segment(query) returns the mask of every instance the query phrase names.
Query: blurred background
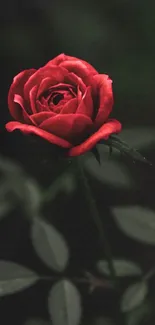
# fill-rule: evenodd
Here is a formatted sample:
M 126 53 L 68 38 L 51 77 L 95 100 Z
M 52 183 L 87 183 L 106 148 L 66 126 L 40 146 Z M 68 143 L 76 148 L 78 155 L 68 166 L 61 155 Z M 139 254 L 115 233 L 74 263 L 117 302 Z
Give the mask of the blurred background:
M 45 189 L 60 175 L 60 171 L 52 161 L 52 152 L 49 144 L 23 136 L 20 132 L 7 133 L 4 126 L 11 119 L 7 104 L 7 96 L 10 85 L 14 76 L 24 69 L 39 68 L 58 54 L 63 53 L 83 59 L 92 64 L 99 72 L 108 74 L 113 81 L 114 99 L 114 108 L 112 116 L 121 121 L 123 126 L 122 138 L 140 150 L 151 161 L 155 162 L 155 90 L 154 72 L 155 68 L 155 2 L 140 0 L 123 0 L 95 1 L 81 0 L 77 1 L 65 0 L 5 0 L 0 10 L 0 41 L 1 45 L 0 58 L 1 77 L 0 100 L 0 144 L 1 156 L 18 164 Z M 115 228 L 110 218 L 111 214 L 111 206 L 144 206 L 154 211 L 154 195 L 155 173 L 140 165 L 127 161 L 122 161 L 118 153 L 114 153 L 109 164 L 107 151 L 101 148 L 101 154 L 105 161 L 99 172 L 97 164 L 91 156 L 86 163 L 86 169 L 90 176 L 101 214 L 106 216 L 109 235 L 114 255 L 124 255 L 139 262 L 145 271 L 155 263 L 155 253 L 154 246 L 148 246 L 127 238 Z M 94 225 L 90 223 L 87 209 L 78 189 L 70 196 L 59 195 L 45 210 L 48 217 L 53 214 L 52 221 L 65 236 L 72 248 L 73 258 L 70 274 L 75 273 L 77 269 L 91 269 L 94 264 L 98 247 Z M 22 212 L 17 209 L 9 214 L 9 218 L 2 221 L 0 231 L 0 257 L 14 260 L 45 272 L 44 267 L 35 257 L 28 234 L 29 225 L 25 224 L 21 218 Z M 12 316 L 16 325 L 21 324 L 30 316 L 37 316 L 37 312 L 43 317 L 48 318 L 44 300 L 48 290 L 48 285 L 27 292 L 26 297 L 23 292 L 21 297 L 13 297 L 7 300 L 3 300 L 0 309 L 4 325 L 9 324 Z M 100 294 L 88 302 L 84 292 L 84 296 L 86 315 L 89 319 L 89 312 L 94 315 L 102 314 L 103 310 L 112 315 L 115 311 L 115 304 L 111 297 L 104 299 L 104 308 L 101 302 Z M 35 303 L 31 304 L 27 303 L 32 295 Z M 78 205 L 76 213 L 72 207 Z M 113 212 L 118 214 L 118 210 Z M 43 306 L 42 311 L 39 306 Z

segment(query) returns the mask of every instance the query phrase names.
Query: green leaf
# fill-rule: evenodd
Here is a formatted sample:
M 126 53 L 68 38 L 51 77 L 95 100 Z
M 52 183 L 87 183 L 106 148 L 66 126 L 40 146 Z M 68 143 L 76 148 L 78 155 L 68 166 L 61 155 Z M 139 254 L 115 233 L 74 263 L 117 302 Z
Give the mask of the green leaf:
M 88 156 L 88 157 L 85 161 L 85 169 L 102 184 L 105 184 L 112 188 L 129 189 L 135 187 L 135 183 L 134 182 L 131 178 L 127 168 L 119 160 L 119 153 L 114 149 L 111 157 L 109 157 L 109 151 L 107 147 L 103 146 L 99 146 L 100 158 L 100 166 L 94 156 Z
M 144 301 L 141 305 L 131 311 L 127 313 L 126 318 L 126 325 L 137 325 L 141 324 L 141 323 L 145 318 L 146 317 L 150 314 L 151 310 L 149 303 L 149 302 Z
M 36 217 L 39 213 L 41 203 L 41 199 L 40 190 L 38 185 L 33 179 L 27 178 L 26 178 L 24 183 L 25 195 L 23 199 L 24 199 L 22 204 L 23 204 L 24 209 L 27 215 L 28 216 L 32 218 L 32 217 Z
M 113 264 L 115 269 L 116 275 L 117 276 L 123 277 L 126 276 L 138 276 L 142 275 L 142 271 L 140 267 L 132 261 L 115 259 L 114 261 L 113 259 Z M 101 260 L 97 262 L 97 267 L 98 271 L 102 273 L 103 274 L 110 275 L 109 267 L 107 261 L 105 260 Z
M 122 312 L 127 312 L 139 306 L 144 300 L 148 292 L 148 287 L 146 282 L 138 282 L 128 287 L 124 293 L 121 300 L 121 308 Z
M 15 205 L 13 201 L 10 197 L 10 195 L 8 198 L 9 188 L 8 183 L 5 181 L 1 181 L 0 188 L 0 220 L 2 219 L 13 209 L 14 205 Z
M 77 325 L 80 323 L 81 315 L 81 300 L 79 292 L 75 286 L 69 281 L 65 279 L 54 284 L 49 294 L 48 303 L 48 308 L 49 312 L 52 322 L 53 325 Z
M 56 179 L 43 194 L 42 197 L 42 202 L 44 203 L 50 201 L 50 202 L 53 201 L 58 194 L 58 193 L 62 192 L 68 195 L 75 191 L 76 185 L 76 179 L 74 174 L 70 172 L 67 173 L 63 173 L 58 177 Z
M 145 208 L 140 206 L 124 206 L 126 207 L 119 206 L 121 207 L 116 207 L 112 208 L 113 215 L 116 221 L 119 228 L 126 234 L 132 238 L 143 242 L 147 244 L 150 244 L 155 245 L 155 212 L 150 209 Z
M 94 147 L 91 151 L 92 151 L 92 153 L 96 159 L 100 166 L 101 161 L 100 160 L 100 154 L 97 148 L 98 147 Z
M 33 271 L 25 267 L 9 261 L 0 260 L 0 296 L 4 296 L 7 295 L 12 294 L 25 289 L 29 287 L 38 281 L 39 279 L 38 275 Z
M 137 148 L 138 150 L 142 150 L 146 149 L 151 146 L 149 145 L 154 145 L 155 141 L 155 128 L 150 126 L 149 127 L 143 126 L 137 127 L 138 126 L 134 127 L 128 128 L 123 128 L 122 133 L 121 131 L 121 136 L 124 140 L 124 141 L 128 143 L 128 145 L 132 147 L 133 146 Z
M 95 325 L 114 325 L 114 323 L 112 319 L 105 317 L 100 316 L 102 317 L 97 317 L 93 323 Z
M 52 321 L 46 321 L 40 318 L 33 318 L 26 320 L 27 321 L 23 324 L 26 325 L 52 325 L 51 322 Z
M 21 168 L 17 165 L 5 159 L 0 158 L 0 171 L 2 175 L 0 185 L 0 219 L 4 217 L 8 213 L 15 207 L 20 205 L 26 214 L 27 215 L 33 217 L 37 215 L 40 208 L 40 192 L 37 184 L 34 180 L 29 178 Z
M 36 252 L 39 257 L 47 266 L 56 271 L 60 272 L 64 271 L 67 265 L 69 257 L 69 253 L 67 245 L 62 235 L 50 224 L 44 221 L 40 218 L 35 218 L 31 229 L 31 237 L 33 246 Z
M 152 165 L 152 163 L 147 160 L 142 154 L 138 152 L 138 150 L 129 146 L 125 141 L 121 140 L 121 138 L 117 136 L 111 135 L 108 140 L 101 142 L 104 143 L 106 145 L 110 146 L 118 150 L 124 155 L 130 158 L 134 161 L 138 161 L 144 163 L 148 163 L 146 164 Z

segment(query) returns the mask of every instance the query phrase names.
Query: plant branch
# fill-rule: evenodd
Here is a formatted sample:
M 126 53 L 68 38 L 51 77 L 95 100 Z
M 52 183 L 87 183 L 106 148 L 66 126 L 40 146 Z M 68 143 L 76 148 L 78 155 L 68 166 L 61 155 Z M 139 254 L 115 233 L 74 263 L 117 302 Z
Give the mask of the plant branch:
M 80 158 L 77 158 L 77 166 L 82 183 L 84 191 L 85 196 L 88 204 L 91 215 L 94 222 L 98 231 L 100 243 L 103 250 L 103 254 L 107 256 L 106 257 L 108 263 L 111 276 L 111 280 L 114 286 L 116 285 L 116 280 L 115 269 L 114 269 L 112 256 L 111 249 L 104 230 L 102 222 L 99 215 L 95 200 L 92 193 L 87 177 L 85 174 Z

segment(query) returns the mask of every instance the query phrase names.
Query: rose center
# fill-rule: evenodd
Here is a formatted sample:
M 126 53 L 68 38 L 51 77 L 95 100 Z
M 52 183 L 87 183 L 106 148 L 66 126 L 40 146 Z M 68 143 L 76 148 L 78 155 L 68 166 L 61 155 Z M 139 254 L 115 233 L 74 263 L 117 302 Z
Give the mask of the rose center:
M 53 104 L 56 105 L 64 98 L 64 95 L 62 94 L 56 94 L 52 99 Z

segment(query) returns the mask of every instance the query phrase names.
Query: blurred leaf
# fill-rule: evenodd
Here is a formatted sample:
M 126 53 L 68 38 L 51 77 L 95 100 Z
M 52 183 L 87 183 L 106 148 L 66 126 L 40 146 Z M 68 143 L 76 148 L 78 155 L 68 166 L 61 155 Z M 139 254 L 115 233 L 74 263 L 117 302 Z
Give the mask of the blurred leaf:
M 94 156 L 90 156 L 85 162 L 85 167 L 87 171 L 101 183 L 103 184 L 107 184 L 109 186 L 122 189 L 126 189 L 134 187 L 135 185 L 128 172 L 127 168 L 120 162 L 119 161 L 119 156 L 120 156 L 119 152 L 114 149 L 112 154 L 109 158 L 109 151 L 108 147 L 100 145 L 99 144 L 98 148 L 100 155 L 100 166 Z
M 28 319 L 24 324 L 25 325 L 50 325 L 51 324 L 52 325 L 51 321 L 46 321 L 40 318 L 30 318 L 32 319 Z
M 138 148 L 138 150 L 142 149 L 146 149 L 148 146 L 152 144 L 153 146 L 155 143 L 155 128 L 150 126 L 149 127 L 143 126 L 139 127 L 135 127 L 124 129 L 122 130 L 121 134 L 123 139 L 131 146 Z
M 14 203 L 10 196 L 8 196 L 8 194 L 9 190 L 8 185 L 5 181 L 1 181 L 0 188 L 0 220 L 4 218 L 13 208 L 15 204 Z
M 40 190 L 38 184 L 33 180 L 28 178 L 26 179 L 25 180 L 25 186 L 26 194 L 24 198 L 25 199 L 24 202 L 25 203 L 24 207 L 26 212 L 28 216 L 33 217 L 35 217 L 39 213 L 41 202 L 41 197 Z
M 113 260 L 113 263 L 115 270 L 117 276 L 123 276 L 121 277 L 128 276 L 135 276 L 142 275 L 142 271 L 140 267 L 136 264 L 134 262 L 125 260 L 120 260 L 117 259 Z M 97 262 L 97 267 L 98 271 L 99 271 L 104 274 L 109 275 L 110 275 L 110 273 L 108 264 L 106 260 L 101 260 Z
M 131 311 L 127 313 L 126 318 L 126 325 L 137 325 L 141 324 L 142 320 L 146 318 L 145 317 L 149 315 L 150 313 L 150 309 L 149 302 L 145 302 L 147 301 L 144 302 L 139 306 Z
M 71 173 L 63 173 L 63 174 L 56 178 L 56 179 L 45 192 L 42 196 L 42 200 L 44 203 L 50 201 L 54 200 L 55 198 L 58 194 L 59 193 L 63 191 L 65 194 L 69 194 L 73 192 L 75 192 L 74 191 L 76 187 L 76 181 L 75 176 Z
M 93 323 L 95 325 L 114 325 L 115 324 L 112 319 L 105 317 L 98 317 L 98 319 L 97 317 Z
M 139 206 L 127 206 L 125 207 L 118 207 L 112 208 L 113 214 L 116 221 L 120 229 L 130 237 L 135 239 L 146 243 L 155 245 L 155 212 L 149 209 Z
M 25 267 L 9 261 L 6 261 L 0 260 L 0 296 L 3 296 L 18 292 L 34 284 L 39 278 L 36 273 L 29 269 Z
M 68 262 L 69 257 L 69 253 L 68 248 L 65 241 L 63 237 L 52 225 L 47 223 L 39 218 L 35 218 L 32 225 L 31 234 L 32 241 L 34 248 L 36 252 L 40 258 L 47 266 L 56 271 L 62 272 L 66 267 Z
M 128 287 L 122 297 L 121 302 L 121 309 L 124 313 L 125 312 L 129 311 L 137 307 L 142 303 L 146 296 L 148 292 L 148 287 L 146 282 L 138 282 Z
M 49 294 L 48 303 L 48 308 L 52 322 L 53 325 L 77 325 L 80 323 L 81 313 L 81 300 L 79 292 L 75 286 L 69 281 L 65 279 L 61 281 L 60 281 L 53 285 L 53 286 Z
M 76 180 L 74 175 L 70 173 L 65 173 L 63 176 L 61 185 L 63 190 L 64 190 L 65 193 L 69 194 L 71 193 L 75 190 L 76 186 Z
M 0 159 L 0 171 L 1 175 L 0 190 L 0 220 L 5 215 L 12 209 L 20 204 L 28 216 L 35 217 L 33 216 L 37 215 L 40 207 L 40 194 L 39 187 L 33 179 L 28 178 L 28 177 L 21 167 L 11 161 L 1 158 Z

